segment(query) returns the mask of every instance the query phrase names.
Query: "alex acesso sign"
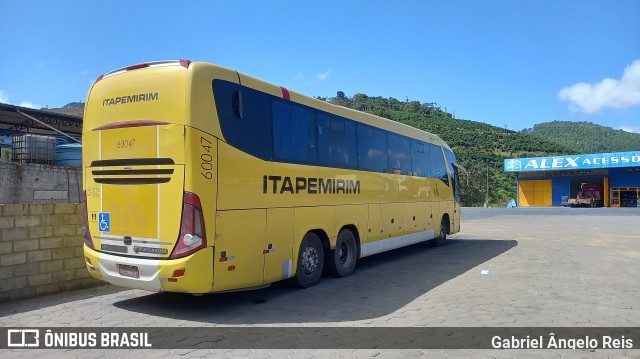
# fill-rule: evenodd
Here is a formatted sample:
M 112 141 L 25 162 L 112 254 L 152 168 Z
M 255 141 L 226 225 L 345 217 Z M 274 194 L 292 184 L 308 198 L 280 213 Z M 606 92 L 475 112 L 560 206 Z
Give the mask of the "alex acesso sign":
M 544 157 L 504 159 L 504 172 L 510 172 L 540 171 L 559 170 L 593 169 L 602 168 L 631 167 L 635 167 L 640 166 L 640 152 L 619 152 L 615 153 L 590 154 Z

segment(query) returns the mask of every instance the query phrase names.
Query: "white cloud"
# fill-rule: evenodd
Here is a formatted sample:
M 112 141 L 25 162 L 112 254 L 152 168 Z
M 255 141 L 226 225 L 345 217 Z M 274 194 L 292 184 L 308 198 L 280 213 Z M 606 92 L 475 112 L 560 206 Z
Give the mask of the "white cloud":
M 619 129 L 623 130 L 623 131 L 635 133 L 640 133 L 640 126 L 620 126 Z
M 77 76 L 82 77 L 84 77 L 88 75 L 89 73 L 89 71 L 85 69 L 85 70 L 80 71 L 77 75 Z
M 333 71 L 331 70 L 327 70 L 327 71 L 317 74 L 316 73 L 316 78 L 320 81 L 324 81 L 331 75 Z
M 5 103 L 5 104 L 9 103 L 9 97 L 8 93 L 3 90 L 0 89 L 0 103 Z
M 610 108 L 623 109 L 634 106 L 640 106 L 640 59 L 637 59 L 628 66 L 620 79 L 606 78 L 595 84 L 583 83 L 579 83 L 572 86 L 563 88 L 559 91 L 558 96 L 561 100 L 569 102 L 569 106 L 570 110 L 576 112 L 578 111 L 590 114 L 596 113 L 605 108 Z
M 305 78 L 304 74 L 303 73 L 299 73 L 295 75 L 294 78 L 296 80 L 301 80 Z
M 31 108 L 35 109 L 39 109 L 43 107 L 41 106 L 28 101 L 23 101 L 19 103 L 18 106 L 23 107 Z
M 38 109 L 42 108 L 42 106 L 33 103 L 29 101 L 23 101 L 18 104 L 13 103 L 8 99 L 13 96 L 11 96 L 5 91 L 0 89 L 0 103 L 11 104 L 16 105 L 21 107 L 25 107 L 29 108 Z

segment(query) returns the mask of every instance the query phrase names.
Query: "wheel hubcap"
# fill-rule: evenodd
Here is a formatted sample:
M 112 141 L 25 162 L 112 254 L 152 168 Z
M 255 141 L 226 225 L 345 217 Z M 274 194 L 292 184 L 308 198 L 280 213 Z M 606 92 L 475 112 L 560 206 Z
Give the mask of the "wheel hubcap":
M 343 242 L 340 247 L 338 252 L 340 264 L 344 265 L 347 261 L 349 256 L 348 244 Z
M 305 248 L 302 257 L 302 264 L 304 268 L 305 274 L 310 274 L 316 271 L 318 267 L 319 262 L 319 258 L 317 250 L 313 247 L 309 246 Z

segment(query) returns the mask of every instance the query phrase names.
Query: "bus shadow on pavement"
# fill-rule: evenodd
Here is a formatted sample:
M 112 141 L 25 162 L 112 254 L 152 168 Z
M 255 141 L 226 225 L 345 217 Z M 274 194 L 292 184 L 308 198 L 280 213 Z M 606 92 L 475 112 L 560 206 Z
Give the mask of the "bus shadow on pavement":
M 515 240 L 457 239 L 448 242 L 444 247 L 434 248 L 422 243 L 361 259 L 353 275 L 345 278 L 332 278 L 325 275 L 318 285 L 304 290 L 293 288 L 285 282 L 278 282 L 267 288 L 258 290 L 213 294 L 196 297 L 188 294 L 174 293 L 156 293 L 115 302 L 115 306 L 122 310 L 179 320 L 220 325 L 262 324 L 283 323 L 327 323 L 373 319 L 390 314 L 436 287 L 509 250 L 519 244 Z
M 64 291 L 56 293 L 6 302 L 0 304 L 0 318 L 10 315 L 43 309 L 72 302 L 79 301 L 89 300 L 96 297 L 113 294 L 129 290 L 128 288 L 114 286 L 107 283 L 93 287 L 77 290 Z

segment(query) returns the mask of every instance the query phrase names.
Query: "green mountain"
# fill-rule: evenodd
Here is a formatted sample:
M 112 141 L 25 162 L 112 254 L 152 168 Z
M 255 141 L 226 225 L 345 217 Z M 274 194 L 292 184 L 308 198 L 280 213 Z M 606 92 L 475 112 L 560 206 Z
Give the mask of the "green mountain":
M 515 175 L 504 173 L 503 164 L 505 158 L 578 153 L 575 149 L 525 133 L 510 131 L 483 123 L 458 119 L 435 103 L 422 103 L 418 101 L 401 101 L 394 98 L 370 97 L 363 94 L 357 94 L 349 98 L 339 91 L 336 97 L 319 99 L 338 105 L 370 113 L 412 126 L 436 134 L 445 140 L 457 155 L 459 163 L 470 172 L 469 186 L 462 188 L 462 201 L 464 206 L 481 206 L 485 203 L 488 191 L 488 204 L 495 206 L 502 206 L 510 199 L 515 198 L 516 194 Z
M 634 151 L 640 149 L 640 134 L 632 133 L 621 130 L 616 130 L 612 128 L 598 125 L 588 122 L 553 121 L 534 125 L 534 128 L 522 130 L 522 133 L 532 135 L 558 143 L 565 144 L 575 149 L 581 153 L 598 153 L 611 152 Z

